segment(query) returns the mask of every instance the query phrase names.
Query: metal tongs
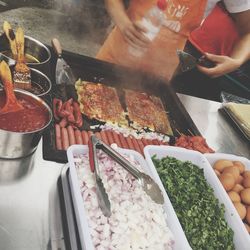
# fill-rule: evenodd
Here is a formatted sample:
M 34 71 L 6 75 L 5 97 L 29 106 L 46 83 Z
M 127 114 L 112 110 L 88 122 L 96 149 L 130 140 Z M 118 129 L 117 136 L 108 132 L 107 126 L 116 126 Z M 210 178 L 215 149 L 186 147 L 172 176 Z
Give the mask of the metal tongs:
M 89 149 L 89 158 L 91 171 L 95 173 L 97 194 L 99 205 L 105 217 L 110 217 L 111 213 L 111 207 L 110 202 L 102 181 L 100 176 L 100 172 L 98 162 L 96 155 L 96 149 L 101 149 L 123 167 L 131 174 L 136 178 L 143 189 L 151 198 L 155 202 L 159 204 L 164 204 L 164 198 L 162 193 L 157 183 L 148 175 L 138 170 L 127 160 L 113 149 L 109 146 L 104 143 L 99 139 L 96 136 L 92 135 L 88 143 Z

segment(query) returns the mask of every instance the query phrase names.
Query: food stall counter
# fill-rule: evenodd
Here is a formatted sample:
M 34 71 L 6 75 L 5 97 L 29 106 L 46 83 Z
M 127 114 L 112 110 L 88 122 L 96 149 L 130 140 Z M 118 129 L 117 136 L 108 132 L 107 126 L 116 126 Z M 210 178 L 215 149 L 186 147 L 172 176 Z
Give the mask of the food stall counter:
M 35 154 L 20 160 L 0 160 L 0 250 L 11 250 L 16 249 L 20 250 L 57 249 L 68 249 L 65 245 L 65 237 L 63 229 L 63 224 L 65 219 L 61 214 L 60 201 L 60 196 L 57 187 L 58 178 L 60 177 L 64 164 L 57 163 L 43 160 L 42 155 L 42 142 L 41 140 Z M 178 94 L 178 96 L 201 133 L 206 139 L 209 145 L 217 152 L 221 152 L 238 155 L 250 158 L 250 154 L 249 143 L 240 135 L 236 129 L 232 127 L 225 118 L 218 110 L 222 104 L 202 99 L 181 94 Z

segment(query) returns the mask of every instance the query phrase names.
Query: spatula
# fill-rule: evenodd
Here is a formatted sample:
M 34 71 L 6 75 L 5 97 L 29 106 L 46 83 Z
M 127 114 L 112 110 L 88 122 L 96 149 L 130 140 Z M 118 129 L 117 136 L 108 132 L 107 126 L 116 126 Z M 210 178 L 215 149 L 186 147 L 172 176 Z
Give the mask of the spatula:
M 14 88 L 13 86 L 11 73 L 10 69 L 8 65 L 5 61 L 2 61 L 0 64 L 0 77 L 4 86 L 5 91 L 6 95 L 6 102 L 4 106 L 0 111 L 0 115 L 12 112 L 16 112 L 21 110 L 24 109 L 23 107 L 18 101 L 14 93 Z
M 194 68 L 198 65 L 199 65 L 210 68 L 211 67 L 215 66 L 214 65 L 211 61 L 207 60 L 205 56 L 204 55 L 199 58 L 194 57 L 194 56 L 189 53 L 185 52 L 181 50 L 177 50 L 177 54 L 179 59 L 182 72 L 186 72 L 193 69 Z
M 61 85 L 70 85 L 74 86 L 76 79 L 73 74 L 72 70 L 65 60 L 62 57 L 62 48 L 60 43 L 58 39 L 54 38 L 52 40 L 52 45 L 54 49 L 58 56 L 57 62 L 56 65 L 56 84 Z
M 60 43 L 58 39 L 54 38 L 53 40 L 52 38 L 52 45 L 58 57 L 56 65 L 56 70 L 55 77 L 57 88 L 57 94 L 58 98 L 63 99 L 67 97 L 68 98 L 72 98 L 75 100 L 79 99 L 78 98 L 75 89 L 75 85 L 76 79 L 73 73 L 71 68 L 67 63 L 62 57 L 62 48 Z
M 199 58 L 197 58 L 190 54 L 186 52 L 179 50 L 177 50 L 177 54 L 179 58 L 180 64 L 180 65 L 182 72 L 186 72 L 193 69 L 198 65 L 204 66 L 205 67 L 210 68 L 215 66 L 213 62 L 209 61 L 204 55 Z M 236 85 L 244 91 L 248 91 L 249 93 L 249 88 L 245 86 L 239 81 L 228 74 L 224 74 L 223 76 L 229 80 L 231 82 Z

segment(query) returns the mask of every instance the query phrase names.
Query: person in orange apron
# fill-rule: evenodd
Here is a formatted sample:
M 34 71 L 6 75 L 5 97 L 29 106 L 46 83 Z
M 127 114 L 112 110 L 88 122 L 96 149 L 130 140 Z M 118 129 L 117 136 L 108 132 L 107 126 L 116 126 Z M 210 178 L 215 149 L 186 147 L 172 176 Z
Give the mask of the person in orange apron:
M 110 34 L 98 53 L 96 58 L 118 64 L 146 71 L 163 77 L 168 80 L 170 80 L 179 62 L 176 53 L 176 49 L 183 49 L 191 31 L 200 26 L 200 24 L 204 16 L 205 9 L 207 4 L 207 0 L 168 0 L 166 10 L 164 11 L 166 18 L 155 40 L 151 41 L 142 33 L 146 32 L 145 28 L 138 23 L 152 6 L 156 5 L 157 0 L 130 0 L 128 9 L 126 11 L 122 0 L 106 0 L 106 4 L 109 12 L 112 18 L 117 25 Z M 247 33 L 250 31 L 246 21 L 246 15 L 235 21 L 240 26 L 243 22 L 245 27 L 243 31 L 244 35 L 247 34 L 245 39 L 240 39 L 236 47 L 239 52 L 232 52 L 237 59 L 237 63 L 229 58 L 221 58 L 225 61 L 220 62 L 218 58 L 207 53 L 207 57 L 218 64 L 224 64 L 219 69 L 221 74 L 229 69 L 237 68 L 239 62 L 243 63 L 250 58 L 250 53 L 248 43 L 250 39 Z M 146 49 L 142 56 L 137 57 L 128 52 L 131 46 L 137 47 Z M 205 70 L 213 70 L 200 67 L 200 70 L 212 76 L 218 76 L 218 68 L 212 73 Z M 247 11 L 247 17 L 249 17 L 249 11 Z

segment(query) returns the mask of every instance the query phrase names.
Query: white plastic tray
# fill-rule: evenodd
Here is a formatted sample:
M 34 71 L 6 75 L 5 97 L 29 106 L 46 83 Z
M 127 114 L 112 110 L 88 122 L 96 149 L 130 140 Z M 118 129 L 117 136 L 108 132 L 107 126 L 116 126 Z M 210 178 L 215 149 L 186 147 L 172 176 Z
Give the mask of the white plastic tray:
M 153 171 L 153 178 L 159 181 L 159 177 L 153 163 L 151 159 L 152 156 L 155 155 L 160 159 L 164 157 L 169 156 L 174 157 L 182 161 L 190 161 L 194 164 L 203 169 L 204 169 L 204 174 L 207 181 L 214 190 L 214 193 L 221 203 L 224 203 L 225 207 L 225 218 L 231 228 L 234 232 L 234 243 L 237 250 L 250 250 L 250 238 L 236 210 L 227 194 L 213 170 L 206 157 L 202 154 L 196 151 L 186 149 L 177 147 L 165 146 L 146 146 L 144 149 L 144 153 L 148 164 Z M 208 154 L 205 156 L 210 157 L 210 153 L 209 155 Z M 161 183 L 161 189 L 163 186 Z M 211 160 L 212 163 L 212 157 Z
M 77 225 L 79 229 L 80 238 L 83 249 L 90 250 L 94 250 L 89 229 L 87 219 L 85 212 L 83 200 L 80 191 L 79 184 L 76 171 L 74 162 L 73 155 L 77 155 L 88 152 L 88 147 L 81 145 L 73 145 L 68 148 L 67 153 L 70 169 L 69 176 L 72 195 L 73 199 L 74 207 L 76 213 Z M 164 208 L 166 212 L 167 216 L 167 224 L 173 234 L 175 238 L 174 250 L 187 250 L 191 249 L 183 231 L 180 224 L 178 219 L 166 194 L 159 178 L 154 178 L 155 174 L 155 169 L 147 165 L 143 157 L 138 153 L 132 150 L 122 149 L 119 148 L 118 151 L 122 154 L 129 155 L 133 155 L 136 160 L 138 161 L 148 175 L 149 174 L 156 181 L 162 190 L 165 198 Z
M 224 159 L 234 161 L 239 161 L 243 163 L 245 166 L 247 168 L 245 169 L 250 171 L 250 160 L 246 158 L 241 156 L 237 156 L 232 154 L 216 153 L 211 154 L 207 153 L 208 154 L 204 154 L 204 155 L 207 159 L 212 167 L 216 161 L 220 159 Z M 242 221 L 239 216 L 239 220 L 241 221 L 241 227 L 246 228 L 245 227 Z M 250 235 L 248 233 L 249 238 L 249 242 L 250 240 Z M 222 189 L 223 187 L 221 183 Z M 245 229 L 246 231 L 247 233 L 247 230 Z M 249 248 L 250 250 L 250 245 Z

